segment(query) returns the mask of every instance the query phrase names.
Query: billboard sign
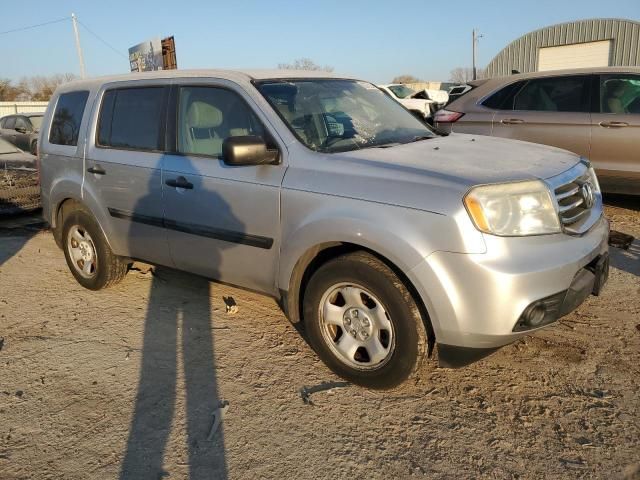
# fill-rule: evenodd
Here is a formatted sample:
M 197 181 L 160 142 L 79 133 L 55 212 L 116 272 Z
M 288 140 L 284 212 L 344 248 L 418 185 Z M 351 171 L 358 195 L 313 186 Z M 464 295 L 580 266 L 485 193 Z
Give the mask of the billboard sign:
M 134 46 L 129 49 L 129 54 L 130 68 L 131 72 L 141 72 L 159 70 L 163 70 L 163 64 L 162 45 L 160 37 L 157 37 Z

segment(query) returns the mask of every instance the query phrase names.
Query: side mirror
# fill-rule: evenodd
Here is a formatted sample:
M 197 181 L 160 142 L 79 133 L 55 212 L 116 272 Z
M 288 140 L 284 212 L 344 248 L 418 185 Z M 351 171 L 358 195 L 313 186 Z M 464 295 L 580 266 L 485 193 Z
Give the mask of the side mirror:
M 27 129 L 24 127 L 15 127 L 15 131 L 16 131 L 23 134 L 27 133 Z
M 222 147 L 223 160 L 225 164 L 232 166 L 241 166 L 271 164 L 275 163 L 278 159 L 278 150 L 269 150 L 266 143 L 262 137 L 256 136 L 233 136 L 224 140 Z

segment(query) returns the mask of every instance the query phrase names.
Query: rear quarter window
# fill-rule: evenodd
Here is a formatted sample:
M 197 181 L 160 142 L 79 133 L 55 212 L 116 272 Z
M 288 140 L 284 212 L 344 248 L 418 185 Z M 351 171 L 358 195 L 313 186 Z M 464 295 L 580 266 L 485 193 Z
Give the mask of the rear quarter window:
M 512 110 L 513 102 L 513 98 L 515 95 L 521 88 L 525 82 L 523 81 L 519 81 L 503 87 L 503 88 L 492 94 L 482 102 L 482 105 L 489 108 L 498 110 L 503 109 Z
M 57 145 L 73 146 L 77 146 L 80 127 L 89 92 L 86 90 L 61 94 L 57 102 L 49 134 L 49 143 Z

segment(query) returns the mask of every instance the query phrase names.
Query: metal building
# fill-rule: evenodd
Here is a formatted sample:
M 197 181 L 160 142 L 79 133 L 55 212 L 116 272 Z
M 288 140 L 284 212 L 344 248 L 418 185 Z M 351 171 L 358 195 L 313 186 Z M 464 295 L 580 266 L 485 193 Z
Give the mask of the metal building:
M 488 65 L 485 72 L 486 77 L 509 75 L 515 70 L 521 73 L 569 68 L 612 66 L 640 66 L 640 22 L 626 19 L 591 19 L 559 24 L 543 28 L 529 33 L 512 42 L 499 53 Z

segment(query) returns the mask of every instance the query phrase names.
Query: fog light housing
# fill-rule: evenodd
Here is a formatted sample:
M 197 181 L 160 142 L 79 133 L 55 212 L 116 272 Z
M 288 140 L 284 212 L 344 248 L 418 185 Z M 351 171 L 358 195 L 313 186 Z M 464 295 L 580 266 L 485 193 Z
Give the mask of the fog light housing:
M 521 315 L 513 329 L 514 332 L 518 332 L 535 329 L 549 324 L 557 320 L 561 316 L 560 309 L 567 291 L 564 291 L 536 301 L 527 306 Z

